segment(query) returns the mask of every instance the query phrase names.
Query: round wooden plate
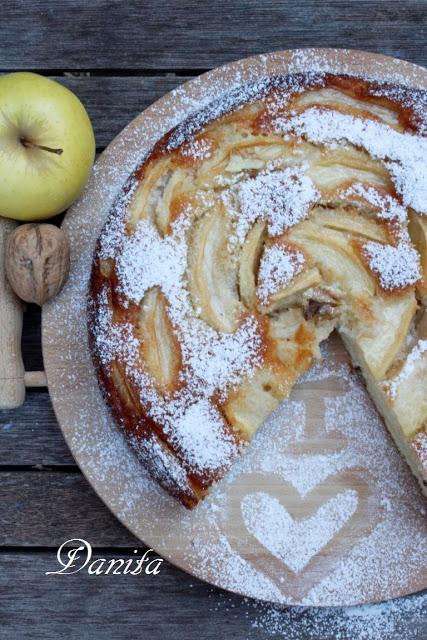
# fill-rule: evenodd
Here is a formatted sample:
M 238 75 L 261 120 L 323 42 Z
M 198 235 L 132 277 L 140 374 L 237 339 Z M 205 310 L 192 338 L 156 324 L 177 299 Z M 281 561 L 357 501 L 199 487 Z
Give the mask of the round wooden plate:
M 338 339 L 328 342 L 325 361 L 296 386 L 292 396 L 273 414 L 229 474 L 195 510 L 189 513 L 152 482 L 126 445 L 106 407 L 97 384 L 87 344 L 86 295 L 94 245 L 114 199 L 133 168 L 161 135 L 193 112 L 231 88 L 269 75 L 315 70 L 359 75 L 427 89 L 427 71 L 414 65 L 387 57 L 354 51 L 315 49 L 278 52 L 238 61 L 208 73 L 169 93 L 137 117 L 109 146 L 97 162 L 91 180 L 81 199 L 69 210 L 63 226 L 71 240 L 72 266 L 70 279 L 60 296 L 43 308 L 43 352 L 51 399 L 63 434 L 85 476 L 108 507 L 141 540 L 180 568 L 217 586 L 249 596 L 280 603 L 314 605 L 346 605 L 383 600 L 427 588 L 427 570 L 424 552 L 427 540 L 425 505 L 415 482 L 397 452 L 358 378 L 351 372 L 347 355 Z

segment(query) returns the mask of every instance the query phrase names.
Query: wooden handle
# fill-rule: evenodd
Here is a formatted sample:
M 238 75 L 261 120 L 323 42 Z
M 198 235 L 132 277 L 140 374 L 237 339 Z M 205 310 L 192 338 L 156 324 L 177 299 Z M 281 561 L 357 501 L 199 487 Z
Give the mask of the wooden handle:
M 0 409 L 9 409 L 18 407 L 23 404 L 25 397 L 24 368 L 21 351 L 21 340 L 23 317 L 22 303 L 13 292 L 8 284 L 5 272 L 5 248 L 7 235 L 17 226 L 15 222 L 0 217 Z
M 47 377 L 45 371 L 26 371 L 24 375 L 25 388 L 38 388 L 47 387 Z

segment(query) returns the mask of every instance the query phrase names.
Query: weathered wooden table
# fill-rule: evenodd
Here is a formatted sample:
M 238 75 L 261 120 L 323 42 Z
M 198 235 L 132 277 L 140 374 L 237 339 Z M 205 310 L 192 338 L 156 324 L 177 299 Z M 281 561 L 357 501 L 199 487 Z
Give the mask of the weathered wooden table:
M 269 50 L 310 46 L 335 46 L 366 49 L 400 57 L 427 66 L 426 32 L 427 22 L 427 0 L 371 0 L 318 2 L 314 0 L 209 1 L 128 0 L 124 2 L 72 0 L 3 0 L 1 9 L 0 70 L 4 72 L 20 69 L 34 70 L 56 78 L 77 93 L 88 108 L 95 130 L 99 152 L 123 126 L 154 100 L 191 76 L 230 60 Z M 129 557 L 143 546 L 109 513 L 82 476 L 66 446 L 54 416 L 46 388 L 28 391 L 25 405 L 18 410 L 0 413 L 0 638 L 4 639 L 45 638 L 198 638 L 268 638 L 267 630 L 252 626 L 260 611 L 246 600 L 217 591 L 165 563 L 159 576 L 90 576 L 84 571 L 72 576 L 46 576 L 44 572 L 57 569 L 56 550 L 68 538 L 84 538 L 94 546 L 94 557 Z M 43 369 L 40 341 L 40 309 L 29 305 L 24 320 L 23 349 L 26 370 Z M 411 632 L 402 635 L 420 640 L 427 638 L 427 619 Z M 333 627 L 318 640 L 337 637 Z M 282 632 L 284 637 L 294 638 L 290 631 Z

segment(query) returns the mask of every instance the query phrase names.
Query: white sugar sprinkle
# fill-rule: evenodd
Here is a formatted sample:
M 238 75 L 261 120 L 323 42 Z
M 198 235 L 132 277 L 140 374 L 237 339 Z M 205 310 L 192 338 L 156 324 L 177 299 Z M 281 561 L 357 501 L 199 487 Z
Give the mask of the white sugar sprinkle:
M 279 117 L 276 121 L 276 126 L 278 130 L 288 135 L 294 133 L 316 143 L 329 143 L 334 141 L 345 140 L 357 146 L 361 146 L 373 156 L 385 162 L 393 177 L 397 191 L 402 197 L 404 205 L 413 207 L 418 212 L 427 214 L 427 139 L 408 133 L 401 133 L 384 124 L 368 119 L 362 119 L 334 111 L 321 109 L 313 107 L 287 120 Z
M 355 512 L 358 504 L 358 497 L 355 491 L 348 489 L 325 502 L 313 516 L 301 521 L 295 520 L 282 505 L 278 499 L 264 492 L 260 492 L 243 498 L 241 505 L 243 517 L 248 530 L 275 556 L 284 561 L 287 566 L 295 573 L 300 573 L 309 562 L 336 534 Z
M 377 210 L 377 214 L 378 218 L 391 222 L 396 222 L 400 225 L 407 225 L 407 214 L 406 210 L 397 199 L 388 194 L 381 194 L 378 190 L 371 186 L 360 183 L 355 183 L 343 192 L 343 196 L 350 199 L 353 195 L 364 199 Z
M 261 342 L 256 319 L 252 317 L 244 319 L 234 333 L 217 332 L 194 314 L 186 284 L 187 248 L 186 234 L 190 219 L 188 212 L 181 215 L 173 224 L 172 234 L 163 238 L 150 220 L 139 220 L 135 233 L 129 238 L 125 235 L 109 238 L 108 255 L 116 255 L 116 271 L 118 278 L 118 290 L 131 301 L 139 304 L 148 290 L 158 286 L 167 299 L 169 316 L 180 343 L 183 367 L 180 374 L 183 387 L 170 401 L 158 392 L 151 377 L 137 365 L 138 354 L 137 341 L 128 325 L 112 324 L 103 290 L 98 296 L 98 306 L 100 311 L 95 328 L 95 346 L 102 362 L 107 363 L 116 358 L 124 361 L 126 373 L 139 387 L 142 401 L 148 415 L 157 421 L 192 468 L 199 471 L 214 470 L 230 463 L 237 451 L 234 439 L 229 436 L 224 420 L 210 399 L 216 391 L 220 396 L 228 388 L 238 383 L 245 376 L 250 376 L 260 363 Z
M 212 147 L 211 143 L 207 140 L 202 138 L 198 139 L 196 138 L 183 145 L 180 151 L 183 156 L 193 158 L 198 160 L 202 160 L 211 157 L 212 153 Z
M 256 614 L 251 626 L 265 634 L 269 638 L 288 640 L 319 640 L 325 638 L 337 640 L 395 640 L 400 637 L 409 640 L 418 640 L 423 637 L 427 612 L 427 593 L 421 593 L 405 599 L 388 601 L 383 603 L 347 608 L 308 608 L 300 607 L 280 608 L 261 603 L 247 603 L 246 617 L 252 618 L 252 610 Z
M 264 253 L 261 260 L 258 273 L 258 279 L 257 294 L 259 299 L 263 302 L 267 302 L 269 297 L 291 282 L 293 278 L 301 272 L 305 263 L 305 258 L 303 253 L 290 247 L 289 245 L 277 244 L 273 244 L 265 249 Z
M 274 171 L 261 171 L 256 177 L 245 180 L 237 185 L 237 198 L 240 210 L 236 228 L 238 238 L 242 243 L 248 230 L 257 219 L 265 219 L 268 223 L 269 234 L 273 236 L 281 234 L 286 230 L 300 222 L 308 216 L 310 205 L 320 196 L 303 167 L 292 167 Z
M 202 399 L 190 405 L 185 411 L 182 416 L 175 420 L 171 430 L 172 443 L 176 437 L 181 448 L 185 451 L 189 464 L 196 468 L 211 469 L 222 468 L 224 461 L 228 461 L 236 455 L 238 450 L 233 439 L 227 432 L 223 424 L 223 418 L 207 399 Z
M 391 397 L 395 397 L 401 382 L 408 378 L 412 373 L 416 364 L 423 356 L 427 351 L 427 339 L 422 339 L 417 342 L 408 355 L 402 368 L 398 375 L 393 379 L 385 382 L 384 385 Z
M 374 241 L 370 241 L 363 244 L 363 252 L 367 258 L 369 267 L 374 273 L 378 275 L 381 287 L 385 290 L 393 290 L 413 285 L 417 283 L 421 276 L 421 268 L 419 255 L 415 248 L 408 242 L 402 241 L 395 246 L 391 245 L 385 245 Z

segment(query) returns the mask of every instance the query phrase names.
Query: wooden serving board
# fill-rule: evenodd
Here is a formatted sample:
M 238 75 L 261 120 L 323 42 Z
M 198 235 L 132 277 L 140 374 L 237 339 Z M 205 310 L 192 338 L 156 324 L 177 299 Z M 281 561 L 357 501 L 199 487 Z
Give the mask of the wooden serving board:
M 168 94 L 136 118 L 109 146 L 99 159 L 87 190 L 66 216 L 64 228 L 71 240 L 72 266 L 70 279 L 62 293 L 43 309 L 43 345 L 45 366 L 53 405 L 62 431 L 82 471 L 107 506 L 137 537 L 180 568 L 219 587 L 277 603 L 338 606 L 377 601 L 408 594 L 427 587 L 427 570 L 424 551 L 427 540 L 426 506 L 416 484 L 396 450 L 357 375 L 352 370 L 341 340 L 334 336 L 325 347 L 325 364 L 319 365 L 296 386 L 291 398 L 279 407 L 229 474 L 195 510 L 189 513 L 152 482 L 128 448 L 111 417 L 98 388 L 87 345 L 86 294 L 94 245 L 114 199 L 132 169 L 160 136 L 186 116 L 234 86 L 273 74 L 317 70 L 364 75 L 427 89 L 427 71 L 409 63 L 358 51 L 314 50 L 286 51 L 246 59 L 210 72 Z

